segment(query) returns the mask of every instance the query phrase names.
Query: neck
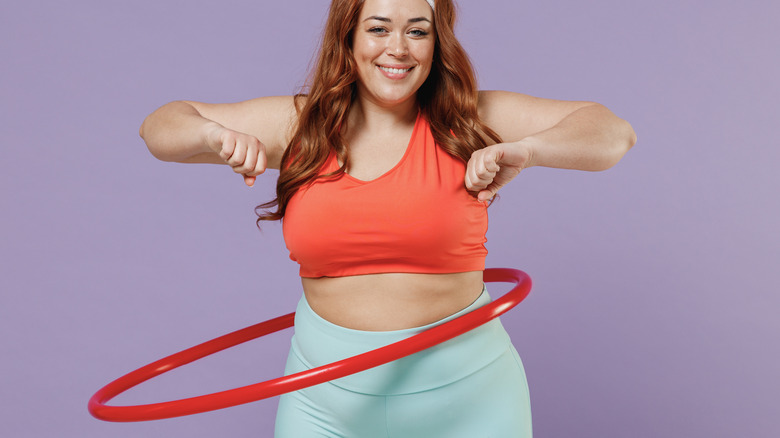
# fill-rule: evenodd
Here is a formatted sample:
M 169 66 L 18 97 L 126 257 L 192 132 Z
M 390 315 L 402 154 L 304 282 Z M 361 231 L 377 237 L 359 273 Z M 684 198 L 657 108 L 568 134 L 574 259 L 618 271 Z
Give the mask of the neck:
M 348 125 L 370 130 L 381 130 L 402 124 L 414 123 L 418 113 L 418 109 L 416 99 L 410 99 L 400 104 L 389 106 L 381 106 L 365 100 L 358 98 L 353 104 L 348 117 Z

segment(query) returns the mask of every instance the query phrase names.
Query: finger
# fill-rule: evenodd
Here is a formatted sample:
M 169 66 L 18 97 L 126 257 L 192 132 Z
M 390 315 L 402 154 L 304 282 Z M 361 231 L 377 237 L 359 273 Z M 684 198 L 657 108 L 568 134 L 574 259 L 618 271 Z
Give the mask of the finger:
M 485 190 L 481 190 L 478 194 L 477 199 L 482 202 L 487 201 L 494 197 L 496 193 L 492 190 L 486 189 Z
M 484 160 L 479 160 L 475 167 L 475 171 L 476 175 L 480 182 L 486 185 L 491 181 L 495 175 L 495 172 L 491 172 L 488 168 Z
M 257 154 L 256 152 L 255 156 L 255 164 L 253 168 L 249 170 L 246 174 L 250 176 L 256 176 L 262 174 L 266 169 L 267 164 L 267 160 L 264 146 L 259 142 Z
M 219 154 L 221 158 L 227 162 L 232 155 L 235 149 L 236 145 L 236 140 L 233 136 L 229 135 L 225 135 L 222 141 L 221 149 Z
M 490 183 L 490 179 L 486 179 L 478 170 L 479 165 L 478 164 L 473 167 L 471 172 L 472 182 L 475 190 L 480 190 L 486 188 L 489 183 Z
M 481 151 L 475 151 L 472 156 L 467 165 L 465 179 L 467 190 L 472 191 L 478 191 L 485 188 L 489 182 L 482 181 L 478 174 L 477 168 L 479 167 L 482 160 L 481 155 L 482 155 Z
M 491 161 L 492 157 L 488 154 L 481 154 L 476 161 L 473 167 L 472 176 L 473 180 L 472 181 L 476 189 L 484 189 L 494 180 L 496 173 L 494 169 L 498 167 L 495 163 Z
M 234 168 L 234 169 L 243 165 L 247 155 L 247 145 L 243 141 L 239 140 L 235 143 L 235 147 L 232 154 L 227 161 L 230 166 Z
M 486 149 L 480 161 L 480 169 L 483 169 L 486 173 L 490 173 L 492 178 L 500 169 L 498 151 L 495 147 L 490 147 L 492 148 Z
M 255 170 L 254 169 L 257 163 L 257 146 L 250 144 L 247 148 L 244 161 L 234 168 L 237 172 L 243 174 L 248 174 Z
M 474 170 L 475 162 L 472 160 L 470 160 L 465 174 L 465 183 L 467 190 L 472 191 L 478 191 L 483 187 L 478 187 L 479 182 L 476 177 L 476 173 Z
M 259 174 L 263 173 L 267 167 L 267 157 L 265 149 L 265 145 L 261 144 L 258 153 L 257 165 L 256 166 L 255 171 Z
M 497 153 L 490 154 L 484 164 L 486 170 L 494 175 L 500 170 L 500 166 L 498 163 L 498 158 Z
M 254 176 L 243 175 L 244 181 L 247 186 L 252 187 L 253 187 L 254 184 L 256 180 L 256 177 Z

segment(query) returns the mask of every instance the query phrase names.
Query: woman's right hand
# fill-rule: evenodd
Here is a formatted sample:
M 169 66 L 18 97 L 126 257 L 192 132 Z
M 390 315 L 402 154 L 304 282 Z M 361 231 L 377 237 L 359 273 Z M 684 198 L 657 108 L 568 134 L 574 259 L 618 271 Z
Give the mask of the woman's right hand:
M 262 174 L 266 169 L 267 165 L 266 146 L 254 136 L 246 134 L 226 128 L 221 125 L 214 123 L 207 133 L 207 146 L 216 153 L 232 168 L 235 173 L 242 175 L 246 185 L 250 187 L 254 185 L 257 175 Z
M 139 133 L 154 156 L 163 161 L 186 163 L 201 163 L 226 164 L 243 177 L 246 184 L 251 187 L 255 182 L 257 176 L 269 168 L 279 169 L 284 151 L 290 140 L 297 118 L 294 96 L 258 97 L 244 102 L 221 104 L 212 104 L 190 101 L 176 101 L 165 104 L 146 117 L 140 128 Z

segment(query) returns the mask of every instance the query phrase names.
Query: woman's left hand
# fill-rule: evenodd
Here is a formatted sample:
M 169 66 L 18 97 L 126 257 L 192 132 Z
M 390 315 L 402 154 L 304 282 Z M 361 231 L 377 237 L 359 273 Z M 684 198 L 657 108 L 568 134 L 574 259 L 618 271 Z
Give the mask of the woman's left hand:
M 530 146 L 522 141 L 511 143 L 500 143 L 475 151 L 468 162 L 465 177 L 465 183 L 467 190 L 478 193 L 476 198 L 480 201 L 486 201 L 494 197 L 498 190 L 512 180 L 524 169 L 530 166 L 531 159 L 533 155 Z

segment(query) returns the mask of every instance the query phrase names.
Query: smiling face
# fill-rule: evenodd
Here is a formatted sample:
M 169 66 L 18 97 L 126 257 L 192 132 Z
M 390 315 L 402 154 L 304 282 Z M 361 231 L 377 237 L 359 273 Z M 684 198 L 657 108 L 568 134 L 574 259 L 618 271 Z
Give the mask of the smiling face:
M 381 107 L 391 107 L 414 100 L 417 91 L 427 78 L 432 66 L 435 42 L 433 12 L 426 0 L 365 0 L 359 16 L 357 25 L 354 30 L 352 49 L 359 76 L 357 86 L 359 97 Z

